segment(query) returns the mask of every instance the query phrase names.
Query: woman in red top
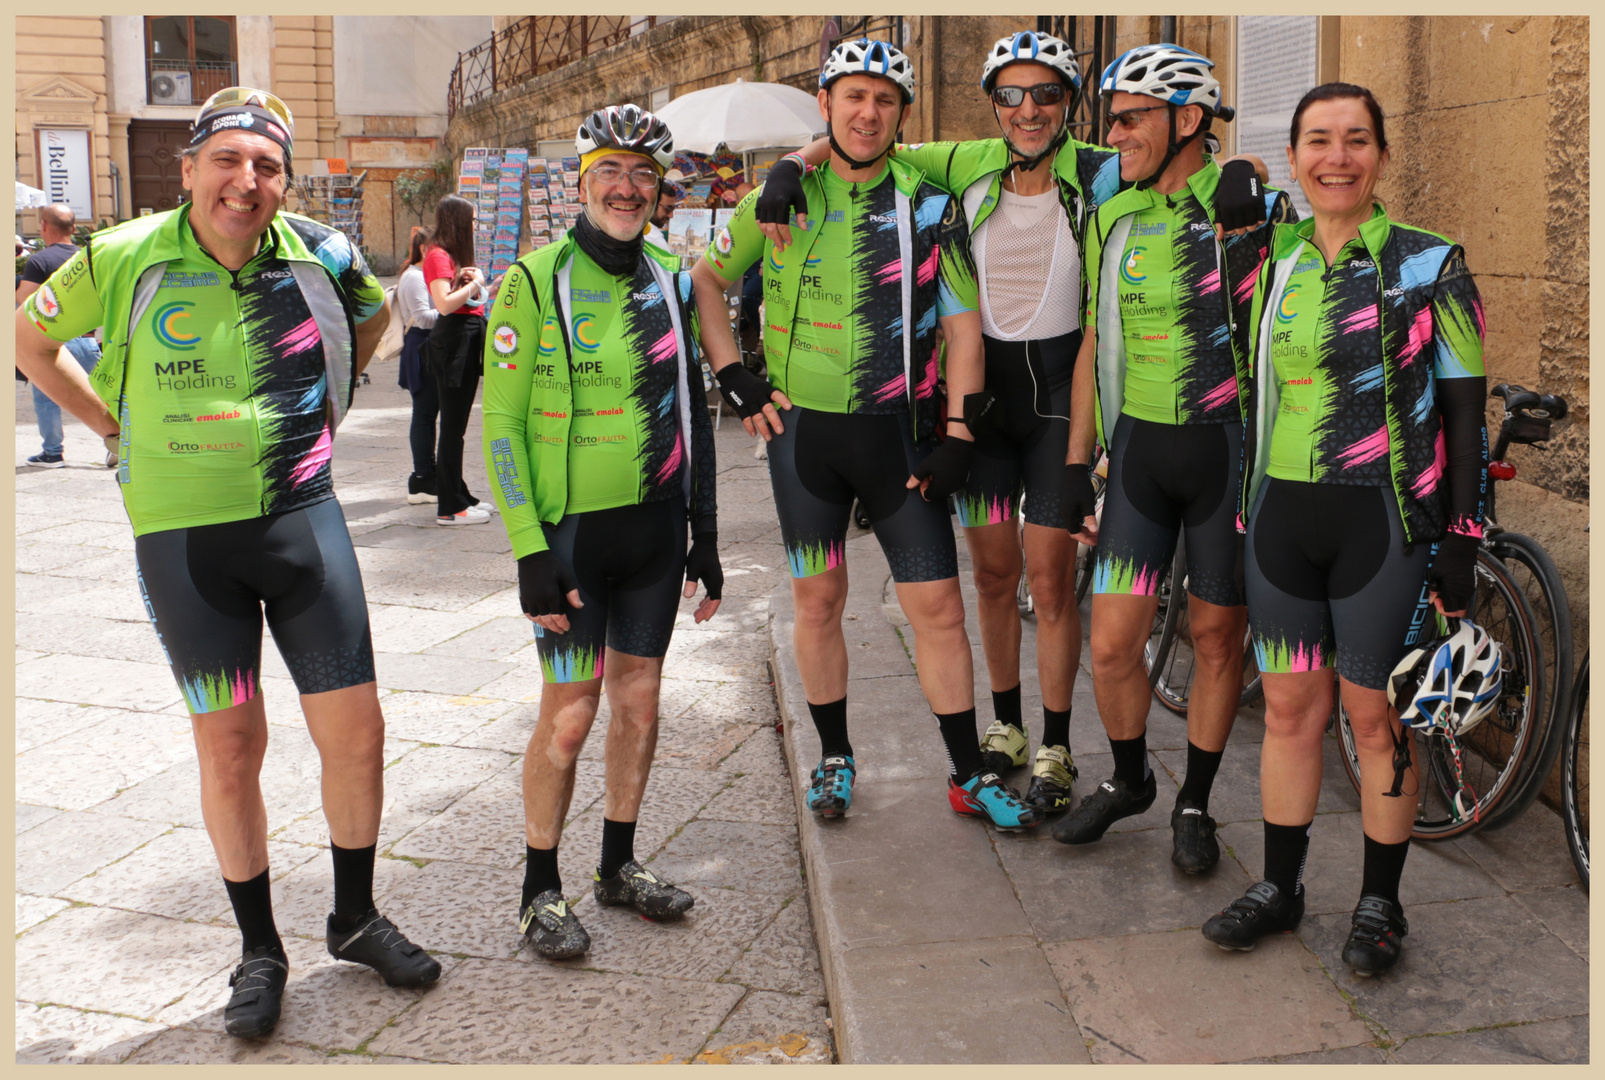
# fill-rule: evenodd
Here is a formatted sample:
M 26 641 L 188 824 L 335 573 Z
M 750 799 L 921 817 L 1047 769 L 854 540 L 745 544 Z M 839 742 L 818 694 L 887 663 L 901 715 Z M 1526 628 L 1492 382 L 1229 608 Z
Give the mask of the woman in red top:
M 422 270 L 431 298 L 440 315 L 431 334 L 426 355 L 439 387 L 440 428 L 436 470 L 438 499 L 437 525 L 484 524 L 491 512 L 468 493 L 463 477 L 464 436 L 480 378 L 485 329 L 485 276 L 474 264 L 474 205 L 461 197 L 447 194 L 437 206 L 435 234 L 423 257 Z

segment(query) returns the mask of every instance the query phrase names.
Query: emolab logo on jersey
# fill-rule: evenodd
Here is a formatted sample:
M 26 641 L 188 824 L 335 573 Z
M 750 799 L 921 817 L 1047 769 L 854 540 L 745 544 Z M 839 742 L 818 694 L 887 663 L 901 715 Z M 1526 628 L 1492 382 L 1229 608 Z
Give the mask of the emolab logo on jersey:
M 1142 285 L 1146 280 L 1146 274 L 1139 272 L 1139 264 L 1144 256 L 1145 246 L 1133 247 L 1121 264 L 1120 274 L 1123 280 L 1132 285 Z
M 159 339 L 169 347 L 181 350 L 192 350 L 203 340 L 199 334 L 192 335 L 186 333 L 184 324 L 190 317 L 194 303 L 189 301 L 176 301 L 167 304 L 157 310 L 151 323 Z
M 572 328 L 573 338 L 578 349 L 583 352 L 594 353 L 600 345 L 594 318 L 588 314 L 581 313 L 573 317 Z
M 1283 324 L 1291 322 L 1296 315 L 1294 307 L 1294 302 L 1301 287 L 1301 284 L 1292 284 L 1287 287 L 1282 297 L 1276 313 L 1276 323 Z

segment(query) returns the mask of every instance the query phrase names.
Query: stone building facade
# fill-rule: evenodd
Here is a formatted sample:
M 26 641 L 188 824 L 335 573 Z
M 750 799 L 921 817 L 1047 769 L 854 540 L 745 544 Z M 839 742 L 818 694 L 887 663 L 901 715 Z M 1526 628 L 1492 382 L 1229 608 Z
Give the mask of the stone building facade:
M 437 161 L 447 121 L 443 85 L 459 52 L 490 34 L 491 16 L 416 16 L 238 15 L 217 18 L 228 25 L 229 67 L 204 62 L 180 73 L 179 93 L 156 95 L 150 84 L 160 72 L 152 60 L 153 16 L 17 16 L 16 156 L 18 180 L 41 187 L 38 130 L 84 131 L 89 133 L 93 222 L 111 222 L 171 207 L 180 196 L 175 157 L 201 100 L 216 87 L 235 83 L 267 89 L 285 101 L 297 119 L 296 160 L 305 173 L 317 159 L 342 158 L 351 171 L 367 171 L 364 209 L 366 245 L 379 272 L 391 272 L 405 253 L 409 225 L 417 220 L 393 201 L 393 181 Z M 20 221 L 25 231 L 37 231 L 36 215 L 30 212 Z
M 1512 382 L 1565 395 L 1574 409 L 1545 452 L 1517 446 L 1507 455 L 1520 469 L 1517 481 L 1501 485 L 1499 511 L 1503 521 L 1542 540 L 1557 557 L 1573 602 L 1580 643 L 1587 636 L 1588 388 L 1588 18 L 1576 16 L 1344 16 L 1318 19 L 1315 80 L 1344 80 L 1372 88 L 1385 109 L 1393 166 L 1377 191 L 1395 217 L 1462 242 L 1485 302 L 1489 383 Z M 459 110 L 446 133 L 446 152 L 456 157 L 466 145 L 534 145 L 538 140 L 571 138 L 582 116 L 604 102 L 649 102 L 667 87 L 673 97 L 740 78 L 812 87 L 817 77 L 822 17 L 753 16 L 685 16 Z M 986 51 L 999 36 L 1036 25 L 1035 17 L 916 16 L 902 18 L 904 47 L 915 62 L 920 91 L 904 135 L 909 141 L 993 137 L 997 126 L 978 83 Z M 1230 104 L 1241 77 L 1265 64 L 1262 56 L 1237 56 L 1238 20 L 1233 16 L 1180 16 L 1178 43 L 1214 58 Z M 1161 18 L 1123 15 L 1112 21 L 1116 51 L 1160 39 Z M 1226 150 L 1235 150 L 1239 123 L 1219 127 Z M 1489 403 L 1490 433 L 1502 418 L 1496 403 Z

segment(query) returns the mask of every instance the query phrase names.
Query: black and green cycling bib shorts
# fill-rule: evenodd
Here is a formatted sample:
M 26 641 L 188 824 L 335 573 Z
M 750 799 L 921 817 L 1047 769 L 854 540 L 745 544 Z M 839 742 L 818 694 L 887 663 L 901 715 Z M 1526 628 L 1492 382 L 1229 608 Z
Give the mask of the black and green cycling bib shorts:
M 300 695 L 317 694 L 376 681 L 366 599 L 353 545 L 338 500 L 329 498 L 302 509 L 241 520 L 145 533 L 134 540 L 138 578 L 147 611 L 190 713 L 204 714 L 246 703 L 259 694 L 263 615 Z

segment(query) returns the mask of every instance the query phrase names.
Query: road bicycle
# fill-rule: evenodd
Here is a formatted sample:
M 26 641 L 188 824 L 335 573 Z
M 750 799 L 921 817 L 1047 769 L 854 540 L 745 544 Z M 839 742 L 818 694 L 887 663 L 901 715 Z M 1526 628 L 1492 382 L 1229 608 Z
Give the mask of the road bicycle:
M 1175 555 L 1170 565 L 1162 573 L 1157 589 L 1159 603 L 1150 637 L 1144 648 L 1144 661 L 1155 697 L 1171 712 L 1185 716 L 1196 665 L 1189 625 L 1185 541 L 1184 536 L 1178 536 Z M 1263 688 L 1251 634 L 1245 628 L 1243 682 L 1239 707 L 1251 705 L 1263 695 Z
M 1574 658 L 1574 642 L 1570 606 L 1558 568 L 1543 546 L 1531 536 L 1505 529 L 1498 521 L 1496 495 L 1500 483 L 1515 479 L 1516 467 L 1504 459 L 1511 445 L 1531 445 L 1539 449 L 1550 438 L 1552 422 L 1566 417 L 1568 403 L 1557 395 L 1542 395 L 1514 384 L 1498 384 L 1489 395 L 1502 400 L 1505 413 L 1491 456 L 1483 543 L 1486 550 L 1503 562 L 1535 613 L 1540 663 L 1534 688 L 1538 699 L 1537 726 L 1529 753 L 1522 759 L 1511 793 L 1483 823 L 1483 828 L 1498 828 L 1513 821 L 1539 796 L 1562 750 L 1565 726 L 1570 716 Z

